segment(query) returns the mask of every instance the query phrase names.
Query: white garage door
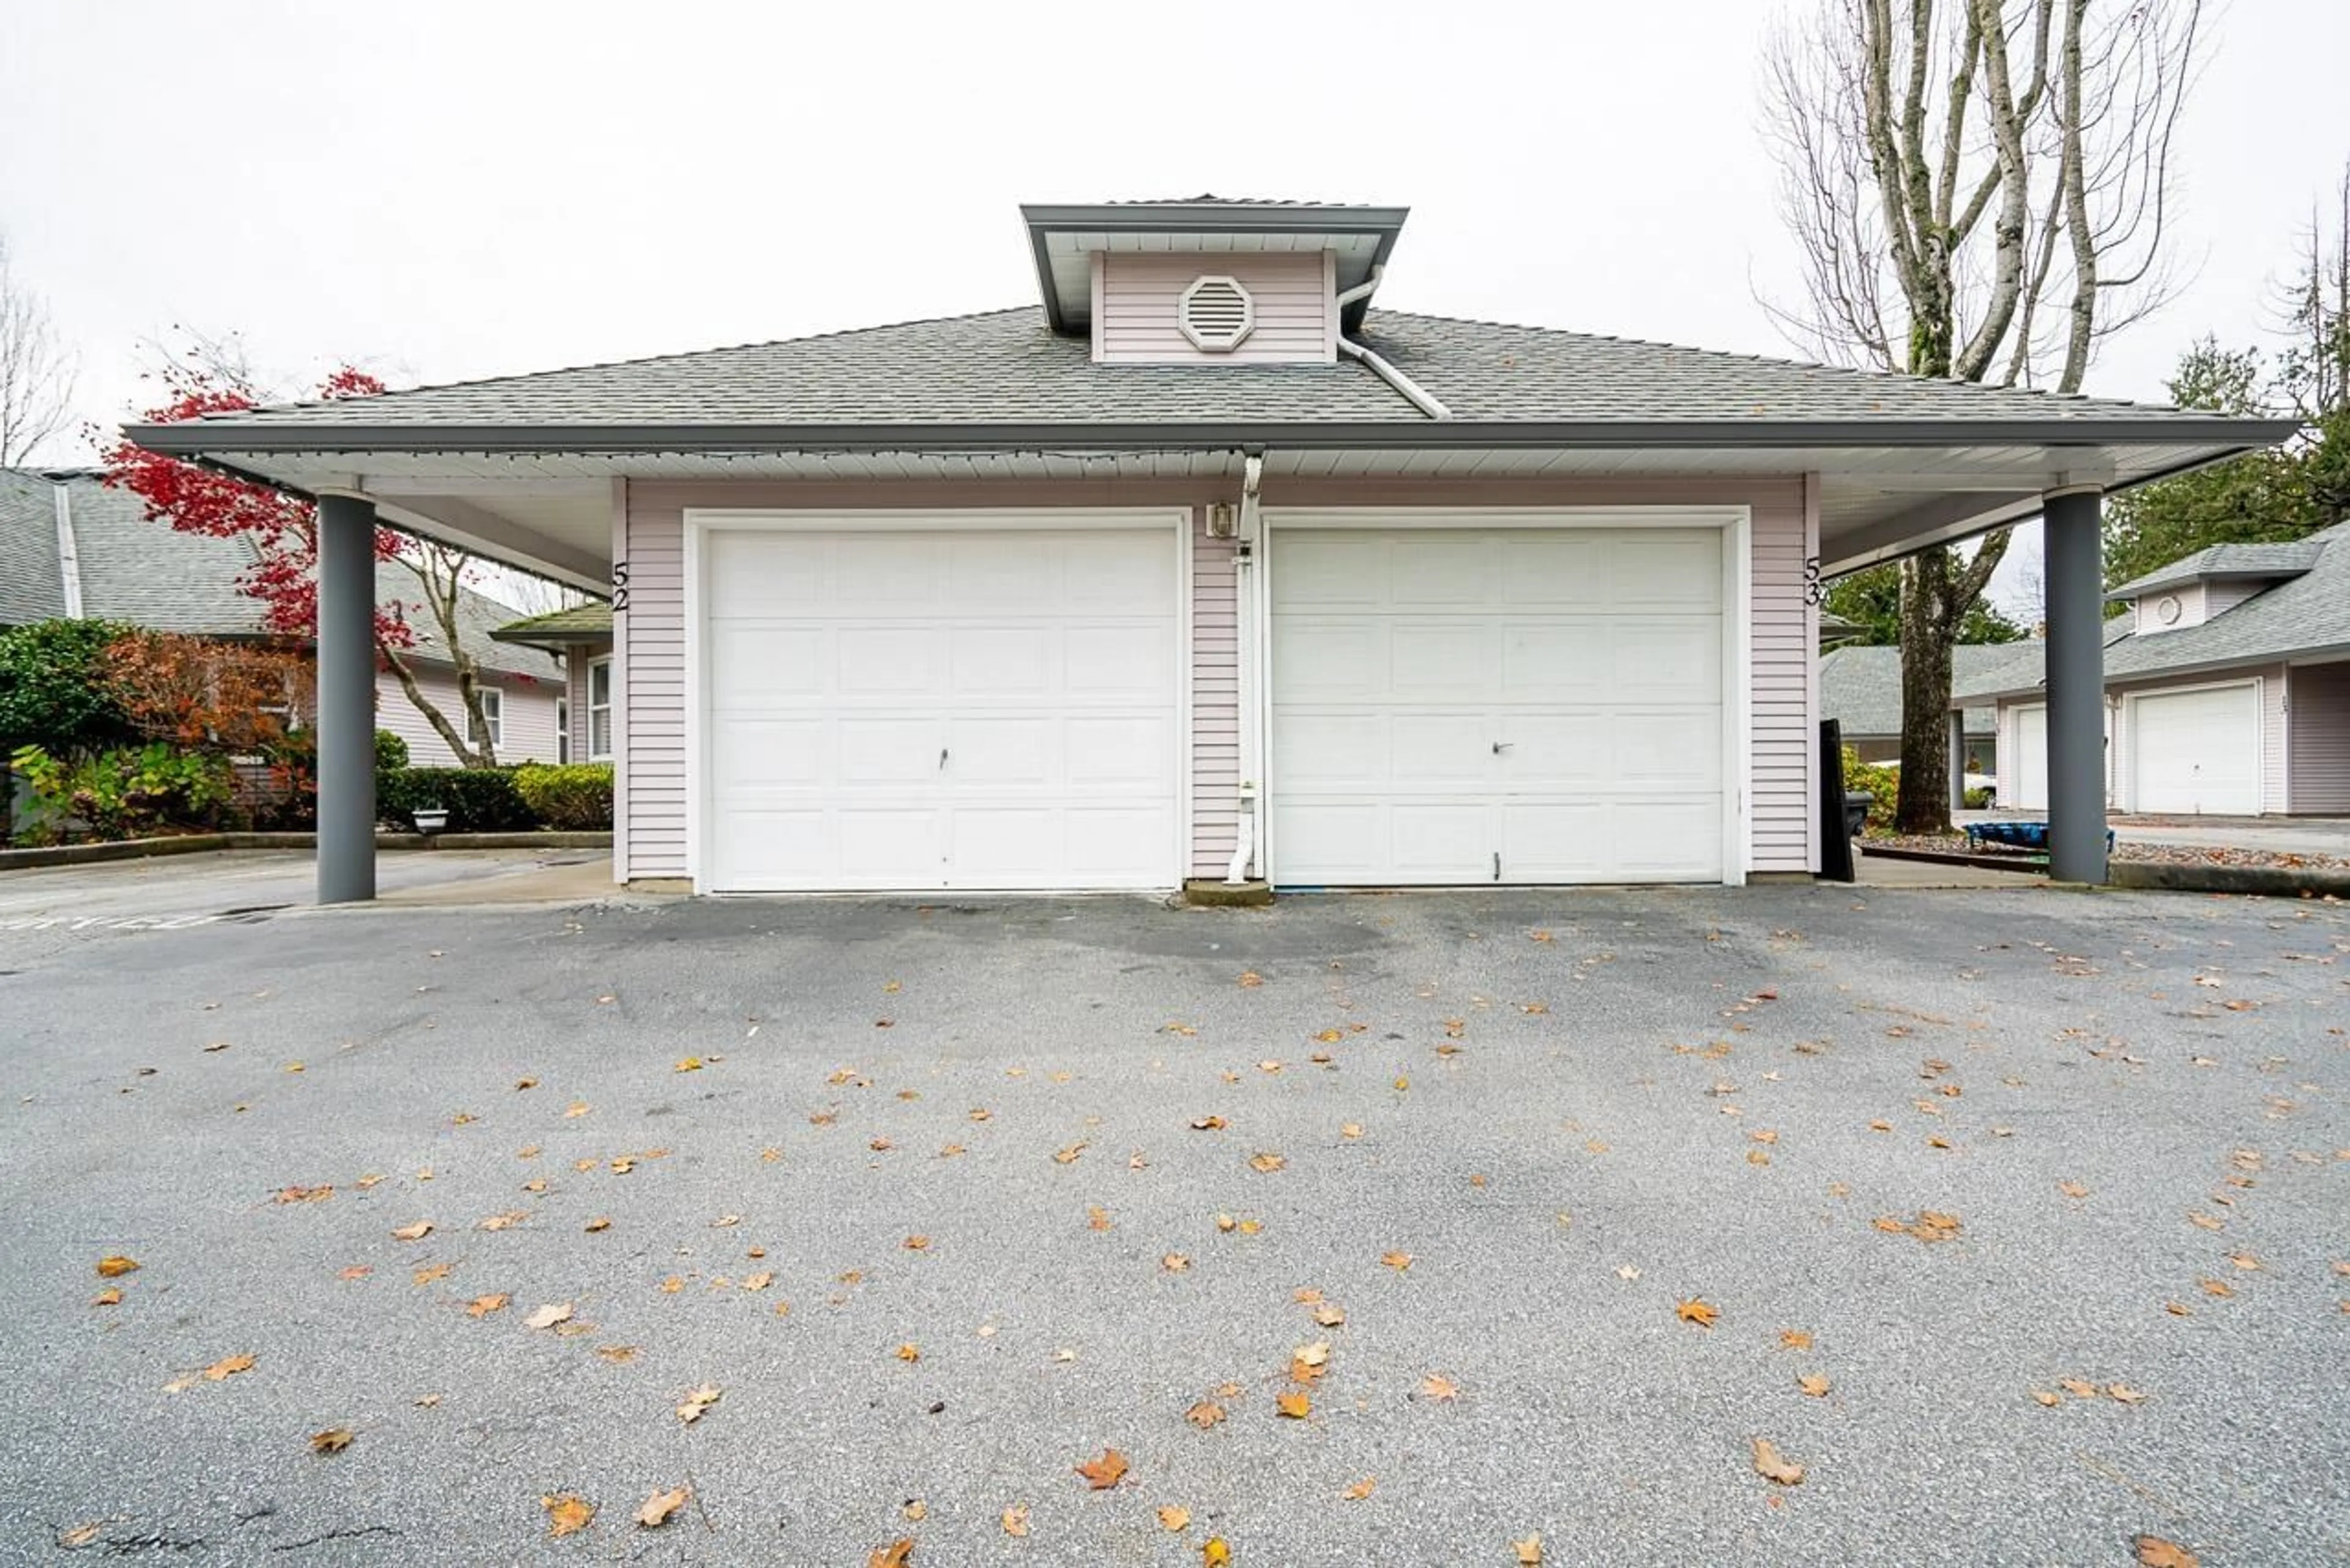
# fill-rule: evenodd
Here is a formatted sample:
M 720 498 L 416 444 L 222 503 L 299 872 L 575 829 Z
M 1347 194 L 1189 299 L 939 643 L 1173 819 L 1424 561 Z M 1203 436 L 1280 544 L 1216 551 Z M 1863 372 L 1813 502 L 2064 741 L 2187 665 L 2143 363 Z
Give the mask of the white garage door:
M 1279 531 L 1271 549 L 1271 870 L 1286 886 L 1721 880 L 1724 873 L 1722 534 L 1718 529 Z
M 2047 768 L 2047 710 L 2044 704 L 2018 708 L 2015 712 L 2016 738 L 2005 797 L 1998 802 L 2001 806 L 2022 810 L 2046 810 L 2048 800 Z
M 704 554 L 706 753 L 702 882 L 709 890 L 1104 888 L 1171 886 L 1178 880 L 1177 536 L 1171 524 L 1147 530 L 837 533 L 713 530 Z
M 2129 702 L 2135 810 L 2145 813 L 2257 815 L 2260 811 L 2261 735 L 2257 687 L 2248 684 L 2134 698 Z

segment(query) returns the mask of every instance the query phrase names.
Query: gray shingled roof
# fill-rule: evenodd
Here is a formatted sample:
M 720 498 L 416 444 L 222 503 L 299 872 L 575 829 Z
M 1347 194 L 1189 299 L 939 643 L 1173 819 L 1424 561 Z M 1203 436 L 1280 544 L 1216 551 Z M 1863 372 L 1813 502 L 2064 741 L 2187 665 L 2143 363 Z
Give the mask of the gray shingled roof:
M 30 624 L 61 617 L 64 613 L 51 481 L 31 472 L 0 469 L 0 628 Z
M 2298 576 L 2314 566 L 2324 547 L 2311 539 L 2285 543 L 2227 544 L 2210 546 L 2116 587 L 2106 596 L 2111 603 L 2200 581 L 2232 579 L 2275 579 Z
M 488 635 L 498 640 L 543 647 L 552 644 L 569 645 L 611 639 L 615 632 L 610 603 L 598 600 L 503 624 L 492 629 Z
M 815 337 L 216 416 L 191 426 L 426 429 L 438 426 L 931 426 L 1180 424 L 1243 420 L 1295 424 L 1428 425 L 1430 421 L 1371 371 L 1349 360 L 1332 365 L 1105 366 L 1092 363 L 1086 339 L 1055 335 L 1035 306 Z M 2115 419 L 2178 424 L 2186 437 L 2212 416 L 2153 405 L 1897 376 L 1543 328 L 1469 321 L 1378 310 L 1358 337 L 1469 422 L 1729 422 L 1763 428 L 1778 423 L 2015 421 L 2037 424 Z
M 91 472 L 66 475 L 86 618 L 114 620 L 161 631 L 219 637 L 255 637 L 262 628 L 258 605 L 235 586 L 255 557 L 243 541 L 181 532 L 146 517 L 142 501 L 133 493 L 108 488 Z M 57 558 L 52 476 L 26 471 L 0 470 L 0 622 L 2 626 L 61 617 L 65 612 Z M 545 653 L 490 641 L 489 631 L 514 619 L 513 608 L 467 589 L 460 600 L 461 632 L 484 668 L 544 680 L 559 675 L 559 665 Z M 377 603 L 403 605 L 423 656 L 446 659 L 412 572 L 396 563 L 378 564 Z
M 1901 734 L 1902 683 L 1901 649 L 1889 646 L 1844 646 L 1821 656 L 1818 670 L 1822 718 L 1840 721 L 1845 740 L 1892 737 Z M 1980 672 L 2002 665 L 2013 657 L 2014 644 L 1966 644 L 1953 648 L 1955 684 L 1962 688 Z M 1995 711 L 1990 705 L 1970 705 L 1965 710 L 1968 734 L 1988 735 L 1995 730 Z

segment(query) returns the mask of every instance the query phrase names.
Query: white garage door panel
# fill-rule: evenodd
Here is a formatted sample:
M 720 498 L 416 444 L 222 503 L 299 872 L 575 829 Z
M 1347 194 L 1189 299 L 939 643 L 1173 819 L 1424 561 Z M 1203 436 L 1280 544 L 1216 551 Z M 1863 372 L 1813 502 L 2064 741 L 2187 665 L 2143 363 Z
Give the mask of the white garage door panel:
M 2209 690 L 2137 697 L 2129 701 L 2136 810 L 2147 813 L 2257 815 L 2261 807 L 2261 732 L 2257 686 L 2246 684 Z
M 2023 810 L 2045 810 L 2047 806 L 2047 711 L 2044 704 L 2018 708 L 2015 720 L 2017 739 L 2012 778 L 2007 781 L 2009 798 L 2000 801 L 2001 805 Z
M 1499 530 L 1277 531 L 1271 554 L 1272 753 L 1269 815 L 1275 876 L 1291 886 L 1486 882 L 1500 881 L 1719 880 L 1725 866 L 1721 534 L 1717 530 Z
M 706 542 L 708 740 L 703 883 L 715 890 L 1128 888 L 1170 886 L 1178 876 L 1178 550 L 1172 525 L 1163 530 L 896 533 L 712 532 Z

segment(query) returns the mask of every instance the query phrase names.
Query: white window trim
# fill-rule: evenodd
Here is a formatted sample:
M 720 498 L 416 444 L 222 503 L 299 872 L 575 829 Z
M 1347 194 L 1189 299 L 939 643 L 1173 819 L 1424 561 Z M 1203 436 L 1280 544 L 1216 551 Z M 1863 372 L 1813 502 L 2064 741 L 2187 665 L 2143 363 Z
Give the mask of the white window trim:
M 683 513 L 684 708 L 690 727 L 685 794 L 687 874 L 694 893 L 708 894 L 706 796 L 711 764 L 704 622 L 707 607 L 705 557 L 711 535 L 729 531 L 808 532 L 1033 532 L 1172 529 L 1175 545 L 1174 706 L 1177 732 L 1172 843 L 1169 846 L 1170 888 L 1179 888 L 1191 870 L 1193 834 L 1193 659 L 1192 506 L 1120 508 L 1055 507 L 805 511 L 770 508 L 686 508 Z
M 555 717 L 556 738 L 557 762 L 567 764 L 572 761 L 569 714 L 569 698 L 567 692 L 557 693 L 555 701 Z
M 477 688 L 484 722 L 481 727 L 487 730 L 487 743 L 494 752 L 503 747 L 503 690 L 494 685 L 483 684 Z M 472 715 L 468 712 L 468 739 L 471 743 L 481 744 L 483 738 L 471 722 Z
M 608 653 L 588 659 L 583 688 L 586 701 L 586 742 L 587 760 L 592 763 L 613 761 L 614 725 L 609 716 L 614 712 L 613 656 Z M 599 753 L 596 748 L 596 717 L 599 710 L 607 715 L 605 749 Z M 595 700 L 595 672 L 600 666 L 606 672 L 605 701 L 599 705 Z
M 1256 711 L 1241 716 L 1256 736 L 1258 875 L 1278 887 L 1281 877 L 1269 781 L 1273 777 L 1271 578 L 1279 566 L 1275 537 L 1278 529 L 1541 529 L 1717 528 L 1722 531 L 1723 642 L 1723 886 L 1744 886 L 1752 857 L 1752 508 L 1746 505 L 1510 508 L 1432 506 L 1264 509 L 1261 566 L 1253 574 L 1253 614 L 1250 616 L 1250 653 L 1258 671 L 1245 690 Z

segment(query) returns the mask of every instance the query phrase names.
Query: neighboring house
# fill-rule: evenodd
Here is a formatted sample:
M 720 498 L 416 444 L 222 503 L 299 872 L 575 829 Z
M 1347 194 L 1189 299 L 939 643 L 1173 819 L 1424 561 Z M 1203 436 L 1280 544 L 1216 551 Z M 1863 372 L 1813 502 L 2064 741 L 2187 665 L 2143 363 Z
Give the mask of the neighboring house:
M 541 649 L 563 661 L 566 691 L 557 706 L 563 763 L 609 763 L 614 761 L 615 686 L 613 669 L 614 619 L 609 603 L 592 602 L 493 628 L 488 636 L 503 643 Z
M 0 470 L 0 627 L 62 618 L 114 620 L 159 631 L 240 639 L 261 638 L 261 607 L 236 586 L 255 558 L 244 541 L 181 532 L 146 517 L 139 496 L 105 486 L 92 472 Z M 485 714 L 500 763 L 556 760 L 563 672 L 559 659 L 532 650 L 494 644 L 488 633 L 512 617 L 511 609 L 470 590 L 461 590 L 461 635 L 483 669 Z M 428 699 L 461 730 L 468 722 L 453 670 L 412 573 L 396 562 L 376 567 L 378 604 L 400 604 L 417 641 L 404 655 Z M 407 740 L 414 765 L 450 765 L 456 757 L 387 670 L 378 670 L 375 724 Z
M 1847 645 L 1825 652 L 1819 659 L 1818 679 L 1822 717 L 1839 721 L 1844 742 L 1855 748 L 1863 763 L 1898 763 L 1901 752 L 1903 668 L 1898 647 Z M 1991 775 L 1996 762 L 1995 711 L 1984 703 L 1965 709 L 1965 774 Z M 2004 665 L 2012 656 L 2013 644 L 1961 644 L 1953 648 L 1953 690 L 1967 690 L 1981 673 Z
M 2106 671 L 2108 799 L 2116 811 L 2150 815 L 2350 815 L 2350 524 L 2343 524 L 2293 544 L 2215 545 L 2111 590 L 2106 601 L 2125 607 L 2106 625 Z M 2001 803 L 2024 810 L 2047 805 L 2044 643 L 2019 644 L 2012 659 L 1958 685 L 1960 701 L 1996 703 L 2002 744 Z
M 1256 872 L 1284 887 L 1700 882 L 1809 877 L 1820 865 L 1816 597 L 1822 579 L 2046 511 L 2052 537 L 2095 540 L 2096 493 L 2282 440 L 2289 423 L 1786 362 L 1373 307 L 1407 215 L 1401 208 L 1201 200 L 1024 208 L 1041 306 L 133 428 L 140 443 L 322 495 L 328 575 L 358 571 L 363 530 L 380 517 L 612 597 L 617 878 L 711 891 L 1157 888 Z M 320 897 L 367 898 L 374 885 L 356 776 L 321 784 Z M 993 241 L 939 226 L 921 243 L 947 273 Z M 814 221 L 806 244 L 856 246 L 858 233 Z M 2075 556 L 2053 550 L 2052 594 L 2071 586 Z

